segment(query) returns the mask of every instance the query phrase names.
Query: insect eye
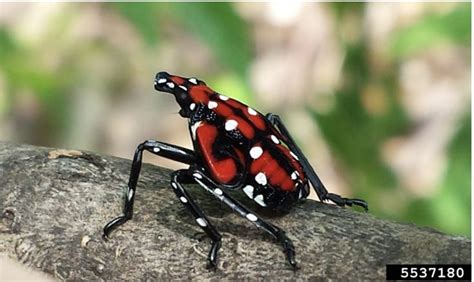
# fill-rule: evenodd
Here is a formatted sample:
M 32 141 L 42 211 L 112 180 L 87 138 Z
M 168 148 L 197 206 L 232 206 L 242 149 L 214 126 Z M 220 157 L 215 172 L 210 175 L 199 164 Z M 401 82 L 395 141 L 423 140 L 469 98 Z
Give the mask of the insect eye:
M 188 96 L 187 93 L 183 92 L 179 94 L 179 99 L 181 100 L 185 100 L 187 97 Z

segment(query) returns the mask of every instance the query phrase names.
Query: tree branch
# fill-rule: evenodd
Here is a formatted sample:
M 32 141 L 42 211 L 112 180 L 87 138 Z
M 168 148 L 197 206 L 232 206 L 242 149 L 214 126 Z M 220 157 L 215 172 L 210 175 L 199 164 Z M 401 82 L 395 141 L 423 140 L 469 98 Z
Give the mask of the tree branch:
M 392 263 L 470 263 L 470 240 L 443 234 L 432 229 L 396 223 L 376 218 L 368 214 L 308 200 L 295 208 L 286 216 L 263 216 L 271 222 L 283 228 L 294 242 L 300 270 L 293 272 L 287 263 L 281 248 L 268 235 L 234 214 L 225 206 L 197 186 L 189 184 L 189 190 L 224 237 L 217 272 L 210 272 L 205 268 L 210 242 L 207 238 L 200 240 L 200 229 L 175 196 L 169 185 L 169 170 L 150 165 L 143 166 L 136 197 L 134 218 L 114 232 L 107 243 L 101 239 L 103 225 L 120 213 L 123 205 L 122 194 L 128 180 L 131 161 L 87 152 L 61 150 L 0 142 L 0 252 L 60 279 L 83 280 L 147 279 L 266 278 L 309 279 L 313 278 L 354 279 L 385 279 L 385 264 Z M 245 195 L 238 198 L 261 215 L 265 212 L 245 199 Z M 244 194 L 237 191 L 232 195 Z

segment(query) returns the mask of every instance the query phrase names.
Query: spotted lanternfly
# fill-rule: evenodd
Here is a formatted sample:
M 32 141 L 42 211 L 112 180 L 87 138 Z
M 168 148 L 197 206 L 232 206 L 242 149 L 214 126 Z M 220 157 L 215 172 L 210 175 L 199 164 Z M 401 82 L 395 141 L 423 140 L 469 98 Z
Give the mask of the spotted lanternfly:
M 188 119 L 194 150 L 184 148 L 149 139 L 137 146 L 133 160 L 123 214 L 109 222 L 104 228 L 104 239 L 115 229 L 132 218 L 134 197 L 142 161 L 142 154 L 144 150 L 160 156 L 190 165 L 189 169 L 184 169 L 173 172 L 171 176 L 171 185 L 178 198 L 194 217 L 196 222 L 213 241 L 208 257 L 210 268 L 216 269 L 217 254 L 221 244 L 221 236 L 184 188 L 185 183 L 197 183 L 240 215 L 272 235 L 283 247 L 288 261 L 294 269 L 297 269 L 293 244 L 282 229 L 265 221 L 252 211 L 231 197 L 226 191 L 230 189 L 240 189 L 260 206 L 271 209 L 288 210 L 296 203 L 309 195 L 309 181 L 321 201 L 331 201 L 340 206 L 358 205 L 367 210 L 367 203 L 359 199 L 349 199 L 328 192 L 278 116 L 270 113 L 264 116 L 254 109 L 238 101 L 218 93 L 210 88 L 202 81 L 195 78 L 187 78 L 171 75 L 165 72 L 159 72 L 156 76 L 154 86 L 156 90 L 173 94 L 181 108 L 179 112 L 181 116 Z

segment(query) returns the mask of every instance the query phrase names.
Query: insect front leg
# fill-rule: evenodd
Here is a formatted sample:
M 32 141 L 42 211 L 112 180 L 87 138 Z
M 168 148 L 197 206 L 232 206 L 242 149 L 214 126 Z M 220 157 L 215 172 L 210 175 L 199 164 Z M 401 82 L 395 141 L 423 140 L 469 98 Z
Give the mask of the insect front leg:
M 221 236 L 215 228 L 210 222 L 203 212 L 196 204 L 181 184 L 186 183 L 194 182 L 189 170 L 178 170 L 173 173 L 171 177 L 171 185 L 176 195 L 184 206 L 191 212 L 194 217 L 196 222 L 212 240 L 211 248 L 208 255 L 208 259 L 209 263 L 208 268 L 212 270 L 215 270 L 217 266 L 217 253 L 221 246 Z
M 103 237 L 107 238 L 112 231 L 133 217 L 133 207 L 136 188 L 141 168 L 143 151 L 147 150 L 152 153 L 163 157 L 187 164 L 191 164 L 195 163 L 196 159 L 194 152 L 188 149 L 173 145 L 152 140 L 148 140 L 138 145 L 134 155 L 128 185 L 128 189 L 125 195 L 125 201 L 122 215 L 117 217 L 106 224 L 103 229 Z
M 225 192 L 225 188 L 219 185 L 212 180 L 200 171 L 196 169 L 193 173 L 194 180 L 204 188 L 227 205 L 234 211 L 242 217 L 253 223 L 258 227 L 262 229 L 271 235 L 282 245 L 288 261 L 295 271 L 298 267 L 295 258 L 295 252 L 293 244 L 282 229 L 272 224 L 266 222 L 256 214 L 233 198 Z
M 367 212 L 368 208 L 367 203 L 361 199 L 353 199 L 341 197 L 340 195 L 329 193 L 322 182 L 305 156 L 295 142 L 281 119 L 278 115 L 271 113 L 267 113 L 266 117 L 272 124 L 278 128 L 281 134 L 286 140 L 284 140 L 288 145 L 289 149 L 297 156 L 306 174 L 318 196 L 321 201 L 329 200 L 340 206 L 350 206 L 357 205 L 363 207 Z

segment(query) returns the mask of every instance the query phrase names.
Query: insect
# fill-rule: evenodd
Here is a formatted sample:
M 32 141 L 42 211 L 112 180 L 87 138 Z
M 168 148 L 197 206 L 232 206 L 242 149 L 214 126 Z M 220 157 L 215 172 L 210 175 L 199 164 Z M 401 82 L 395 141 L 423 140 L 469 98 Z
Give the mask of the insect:
M 165 72 L 158 72 L 153 85 L 156 90 L 173 94 L 180 107 L 179 115 L 189 120 L 189 129 L 193 144 L 193 150 L 153 140 L 148 140 L 138 145 L 134 155 L 122 214 L 105 225 L 103 232 L 104 239 L 116 228 L 132 218 L 134 199 L 144 151 L 189 165 L 188 169 L 177 170 L 171 174 L 171 186 L 179 200 L 191 213 L 196 222 L 211 239 L 212 243 L 208 256 L 208 267 L 214 270 L 217 266 L 217 256 L 221 243 L 221 236 L 203 212 L 190 196 L 182 184 L 197 183 L 212 195 L 220 200 L 241 216 L 273 236 L 282 246 L 288 262 L 293 268 L 297 269 L 294 246 L 284 230 L 264 220 L 254 212 L 235 200 L 226 192 L 230 189 L 240 189 L 260 206 L 277 210 L 290 210 L 292 206 L 309 195 L 309 181 L 321 201 L 331 201 L 340 206 L 360 206 L 367 210 L 368 206 L 364 200 L 345 198 L 333 193 L 329 193 L 289 133 L 279 116 L 271 113 L 264 115 L 238 101 L 218 93 L 210 88 L 202 81 L 196 78 L 186 78 L 169 74 Z

